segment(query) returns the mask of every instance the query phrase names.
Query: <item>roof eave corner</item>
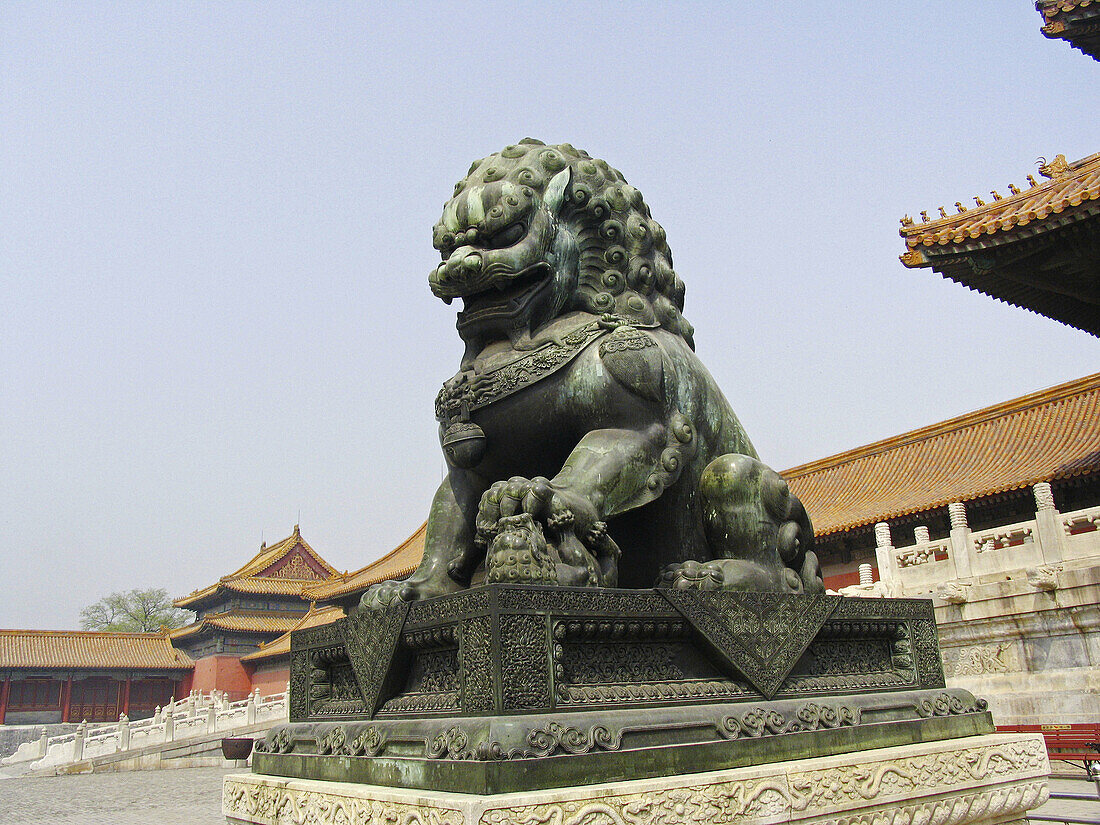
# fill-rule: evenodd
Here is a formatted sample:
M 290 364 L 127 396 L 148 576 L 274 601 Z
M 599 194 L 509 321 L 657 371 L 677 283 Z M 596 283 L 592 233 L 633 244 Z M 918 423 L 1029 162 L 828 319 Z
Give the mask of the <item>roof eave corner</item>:
M 196 593 L 173 600 L 173 606 L 182 609 L 189 610 L 194 612 L 197 606 L 201 605 L 209 601 L 211 596 L 216 596 L 223 588 L 219 587 L 212 593 Z
M 1041 27 L 1040 32 L 1049 39 L 1065 39 L 1066 26 L 1064 22 L 1059 20 L 1053 20 L 1053 21 Z
M 929 266 L 931 262 L 920 248 L 914 248 L 899 256 L 900 261 L 906 268 L 917 268 Z

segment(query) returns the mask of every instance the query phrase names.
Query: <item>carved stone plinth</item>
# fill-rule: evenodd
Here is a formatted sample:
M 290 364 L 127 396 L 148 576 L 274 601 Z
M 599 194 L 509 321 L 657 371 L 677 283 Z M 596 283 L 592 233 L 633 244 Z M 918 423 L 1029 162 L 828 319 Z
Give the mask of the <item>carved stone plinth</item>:
M 1049 766 L 1042 737 L 1036 734 L 1002 734 L 859 751 L 851 754 L 778 762 L 726 770 L 516 793 L 485 795 L 438 792 L 248 774 L 226 776 L 223 788 L 223 810 L 229 823 L 256 825 L 342 825 L 353 822 L 368 825 L 396 822 L 430 825 L 637 825 L 687 823 L 763 825 L 788 822 L 803 825 L 901 825 L 932 822 L 936 825 L 996 825 L 1020 822 L 1029 810 L 1046 801 Z

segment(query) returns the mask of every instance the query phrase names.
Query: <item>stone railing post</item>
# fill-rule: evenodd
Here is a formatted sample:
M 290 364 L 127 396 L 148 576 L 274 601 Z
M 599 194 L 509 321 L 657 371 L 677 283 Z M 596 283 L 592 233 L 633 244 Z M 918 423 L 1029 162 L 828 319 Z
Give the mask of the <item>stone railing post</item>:
M 217 718 L 217 707 L 212 703 L 207 709 L 207 732 L 212 733 L 216 730 Z
M 81 761 L 83 757 L 84 744 L 87 728 L 87 724 L 86 720 L 82 720 L 75 733 L 73 743 L 73 750 L 72 761 Z
M 973 544 L 967 518 L 966 508 L 964 502 L 952 502 L 948 506 L 951 527 L 950 536 L 951 553 L 954 563 L 956 578 L 971 578 L 973 574 L 972 558 Z
M 168 709 L 165 713 L 164 720 L 164 742 L 170 742 L 174 740 L 174 719 L 172 710 Z
M 1044 564 L 1057 564 L 1065 559 L 1064 545 L 1065 537 L 1061 522 L 1061 515 L 1055 505 L 1052 487 L 1049 482 L 1041 482 L 1032 486 L 1036 505 L 1036 534 Z
M 876 553 L 880 580 L 883 584 L 889 596 L 901 596 L 902 588 L 898 573 L 897 561 L 891 537 L 889 524 L 885 522 L 875 523 Z
M 926 526 L 919 526 L 914 528 L 914 540 L 916 544 L 926 544 L 930 542 L 929 528 Z
M 46 756 L 48 749 L 48 744 L 49 738 L 47 730 L 44 728 L 38 742 L 38 758 L 40 759 Z
M 116 750 L 124 751 L 129 749 L 130 741 L 130 726 L 128 717 L 122 713 L 119 720 L 118 731 L 116 743 Z
M 869 563 L 862 563 L 858 565 L 859 579 L 859 584 L 862 586 L 867 586 L 873 584 L 873 566 Z
M 256 694 L 249 694 L 246 704 L 246 725 L 255 725 L 257 716 Z

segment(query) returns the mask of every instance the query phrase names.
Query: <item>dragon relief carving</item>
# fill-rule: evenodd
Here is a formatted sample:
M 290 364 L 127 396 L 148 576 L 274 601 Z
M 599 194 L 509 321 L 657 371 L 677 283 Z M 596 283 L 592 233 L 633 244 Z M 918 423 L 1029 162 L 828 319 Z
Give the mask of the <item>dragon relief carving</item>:
M 1006 643 L 997 643 L 990 645 L 980 645 L 944 650 L 944 674 L 953 677 L 997 674 L 1020 670 L 1014 650 Z
M 728 823 L 743 819 L 769 821 L 789 810 L 785 785 L 781 777 L 767 779 L 712 783 L 666 789 L 644 793 L 610 795 L 599 799 L 583 799 L 545 804 L 489 809 L 479 819 L 479 825 L 587 825 L 594 823 L 613 825 L 647 825 L 655 823 Z
M 541 825 L 647 825 L 651 823 L 731 823 L 744 820 L 769 821 L 791 816 L 792 798 L 785 776 L 707 783 L 631 793 L 507 807 L 488 807 L 479 817 L 468 819 L 459 810 L 416 803 L 364 798 L 350 794 L 293 789 L 229 778 L 223 786 L 222 813 L 241 822 L 287 823 L 291 825 L 342 825 L 349 822 L 376 823 L 416 823 L 420 825 Z M 799 820 L 819 825 L 905 825 L 916 822 L 932 822 L 938 825 L 967 825 L 993 819 L 1008 821 L 1045 802 L 1048 794 L 1045 781 L 1033 780 L 990 789 L 982 789 L 824 817 Z
M 1047 796 L 1046 782 L 1036 772 L 1042 770 L 1042 757 L 1024 742 L 1004 747 L 964 748 L 956 752 L 936 753 L 909 759 L 896 759 L 831 768 L 826 770 L 737 779 L 718 778 L 686 785 L 649 787 L 645 791 L 609 793 L 567 800 L 487 809 L 479 819 L 479 825 L 583 825 L 597 822 L 630 825 L 645 823 L 732 823 L 742 821 L 798 821 L 820 825 L 908 825 L 915 822 L 960 825 L 993 820 L 1005 821 L 1043 803 Z M 979 786 L 990 778 L 999 783 L 994 788 Z
M 1045 749 L 1032 739 L 997 746 L 965 748 L 885 761 L 870 765 L 846 765 L 818 771 L 797 772 L 790 775 L 791 804 L 794 810 L 801 811 L 862 802 L 883 797 L 910 795 L 917 792 L 982 781 L 992 777 L 1003 779 L 1039 772 L 1046 767 Z
M 466 819 L 459 810 L 442 807 L 429 807 L 417 803 L 363 798 L 358 796 L 308 790 L 297 790 L 234 779 L 223 783 L 222 810 L 225 816 L 239 822 L 258 822 L 291 825 L 343 825 L 347 823 L 364 823 L 368 825 L 381 825 L 385 823 L 403 823 L 421 825 L 464 825 Z
M 408 579 L 376 585 L 363 596 L 364 609 L 452 593 L 480 580 L 641 589 L 659 583 L 674 588 L 823 593 L 810 520 L 781 477 L 762 464 L 730 405 L 694 353 L 693 329 L 683 316 L 684 284 L 674 272 L 664 230 L 653 219 L 640 193 L 606 163 L 566 144 L 551 146 L 527 139 L 473 164 L 434 228 L 434 244 L 443 261 L 428 275 L 432 293 L 447 302 L 462 299 L 457 327 L 465 346 L 458 373 L 444 384 L 435 405 L 448 472 L 430 509 L 422 564 Z M 629 564 L 619 567 L 620 547 L 629 554 Z

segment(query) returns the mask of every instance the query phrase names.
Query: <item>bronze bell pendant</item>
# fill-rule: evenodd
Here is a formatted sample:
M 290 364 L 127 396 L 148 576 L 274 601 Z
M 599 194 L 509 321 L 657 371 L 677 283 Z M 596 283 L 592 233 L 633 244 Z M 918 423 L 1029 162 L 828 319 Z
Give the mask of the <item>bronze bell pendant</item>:
M 479 464 L 485 453 L 487 440 L 484 431 L 475 423 L 468 421 L 456 421 L 448 426 L 444 432 L 441 440 L 443 450 L 451 464 L 463 469 L 469 469 Z

